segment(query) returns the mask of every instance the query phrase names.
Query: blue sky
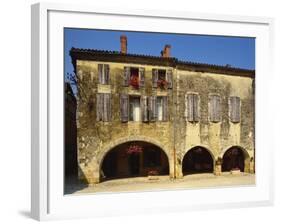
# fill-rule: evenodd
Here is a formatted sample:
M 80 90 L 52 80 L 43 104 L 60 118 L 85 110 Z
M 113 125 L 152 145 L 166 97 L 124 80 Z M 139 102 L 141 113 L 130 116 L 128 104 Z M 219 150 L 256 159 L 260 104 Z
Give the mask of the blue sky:
M 135 32 L 80 29 L 65 28 L 64 38 L 65 44 L 65 74 L 73 72 L 73 68 L 69 54 L 70 47 L 106 50 L 120 51 L 120 35 L 126 35 L 128 39 L 128 53 L 160 56 L 160 52 L 164 47 L 165 44 L 171 44 L 171 55 L 181 60 L 195 62 L 211 64 L 224 65 L 228 64 L 234 67 L 249 69 L 255 69 L 255 39 L 251 38 L 199 35 L 178 34 L 160 33 Z

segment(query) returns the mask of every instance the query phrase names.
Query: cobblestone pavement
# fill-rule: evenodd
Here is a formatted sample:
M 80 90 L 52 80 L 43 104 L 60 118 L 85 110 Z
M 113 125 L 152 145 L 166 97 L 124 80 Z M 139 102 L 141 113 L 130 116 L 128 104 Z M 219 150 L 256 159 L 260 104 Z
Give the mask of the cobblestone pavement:
M 169 176 L 159 176 L 157 180 L 149 180 L 148 177 L 143 177 L 127 178 L 104 181 L 104 182 L 90 186 L 84 184 L 78 183 L 73 182 L 66 185 L 65 190 L 65 194 L 79 194 L 90 193 L 113 192 L 126 192 L 160 190 L 184 189 L 193 188 L 223 187 L 226 186 L 240 186 L 255 185 L 255 175 L 246 173 L 232 174 L 226 172 L 220 176 L 216 176 L 213 174 L 197 174 L 187 175 L 180 179 L 170 179 Z

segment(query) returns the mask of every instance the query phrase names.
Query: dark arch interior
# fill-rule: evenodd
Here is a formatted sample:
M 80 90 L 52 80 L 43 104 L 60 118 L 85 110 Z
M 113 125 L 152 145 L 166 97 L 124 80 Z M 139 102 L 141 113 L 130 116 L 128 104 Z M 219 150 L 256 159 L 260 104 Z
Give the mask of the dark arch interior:
M 107 153 L 104 158 L 101 167 L 101 180 L 106 180 L 120 178 L 135 177 L 153 175 L 169 175 L 169 164 L 167 156 L 161 148 L 153 144 L 141 141 L 135 141 L 133 142 L 127 142 L 119 145 L 114 148 Z M 136 145 L 141 147 L 142 151 L 138 153 L 128 153 L 128 148 L 132 145 Z
M 183 175 L 198 173 L 204 173 L 213 172 L 213 159 L 211 155 L 205 148 L 199 147 L 195 147 L 187 152 L 184 157 L 183 160 L 182 169 Z
M 222 166 L 222 170 L 223 172 L 230 171 L 235 169 L 239 169 L 242 172 L 244 172 L 244 163 L 245 159 L 243 151 L 240 148 L 236 147 L 232 147 L 226 151 L 223 157 Z

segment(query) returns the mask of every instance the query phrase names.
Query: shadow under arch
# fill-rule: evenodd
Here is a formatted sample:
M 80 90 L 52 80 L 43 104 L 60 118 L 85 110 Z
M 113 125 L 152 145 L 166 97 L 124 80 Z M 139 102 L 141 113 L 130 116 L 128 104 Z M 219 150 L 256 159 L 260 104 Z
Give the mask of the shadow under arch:
M 182 160 L 182 171 L 183 175 L 199 173 L 213 173 L 214 169 L 215 158 L 212 152 L 207 148 L 203 146 L 198 145 L 191 148 L 187 150 Z
M 250 160 L 250 156 L 246 149 L 243 147 L 238 145 L 234 145 L 227 148 L 221 153 L 222 163 L 222 172 L 227 172 L 233 170 L 238 170 L 238 169 L 242 172 L 249 172 Z
M 104 150 L 102 155 L 100 155 L 99 159 L 99 163 L 100 181 L 113 179 L 144 176 L 151 175 L 169 175 L 169 157 L 166 151 L 157 144 L 142 140 L 139 139 L 137 140 L 128 139 L 116 142 L 113 147 L 109 147 Z M 140 152 L 129 153 L 128 150 L 131 146 L 137 146 L 141 148 Z

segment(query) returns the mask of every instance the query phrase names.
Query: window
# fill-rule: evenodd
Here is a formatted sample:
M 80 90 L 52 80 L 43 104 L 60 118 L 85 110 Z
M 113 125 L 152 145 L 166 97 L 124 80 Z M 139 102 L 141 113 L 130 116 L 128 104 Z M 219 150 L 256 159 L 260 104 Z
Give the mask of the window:
M 199 98 L 198 94 L 190 93 L 191 94 L 187 94 L 185 98 L 185 116 L 189 122 L 198 122 L 199 120 Z
M 128 67 L 124 67 L 124 86 L 131 86 L 135 89 L 139 89 L 140 87 L 144 87 L 145 83 L 145 72 L 144 68 Z
M 107 64 L 98 64 L 98 70 L 99 84 L 104 84 L 108 85 L 109 83 L 109 65 Z
M 160 121 L 167 121 L 167 109 L 168 111 L 167 104 L 167 97 L 165 96 L 160 96 L 162 97 L 157 97 L 156 108 L 157 116 L 157 120 Z
M 240 98 L 235 96 L 231 96 L 233 97 L 229 97 L 229 111 L 230 121 L 234 123 L 239 123 L 240 121 Z
M 104 121 L 106 122 L 111 120 L 111 94 L 99 93 L 95 96 L 97 96 L 96 103 L 96 117 L 97 121 Z
M 140 121 L 141 119 L 141 114 L 140 101 L 140 97 L 130 96 L 129 99 L 129 120 L 132 121 Z
M 172 87 L 172 70 L 170 69 L 166 70 L 162 69 L 152 69 L 152 87 L 155 88 L 159 87 L 157 88 L 168 89 L 166 88 L 171 89 Z
M 221 100 L 219 95 L 210 95 L 209 98 L 209 118 L 211 122 L 220 122 L 221 118 Z
M 121 122 L 135 121 L 139 121 L 146 122 L 150 121 L 152 122 L 157 120 L 162 121 L 167 121 L 168 119 L 168 97 L 166 96 L 156 97 L 158 96 L 130 96 L 127 94 L 121 94 L 120 97 L 120 112 Z

